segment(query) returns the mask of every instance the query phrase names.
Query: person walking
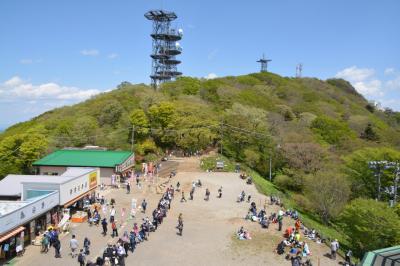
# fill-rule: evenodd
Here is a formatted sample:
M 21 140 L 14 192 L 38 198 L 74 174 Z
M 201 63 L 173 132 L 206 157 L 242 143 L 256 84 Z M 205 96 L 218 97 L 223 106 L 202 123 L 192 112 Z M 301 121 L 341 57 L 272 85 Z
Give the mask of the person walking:
M 129 235 L 130 249 L 132 253 L 133 253 L 136 247 L 136 237 L 134 232 L 132 230 Z
M 89 255 L 90 253 L 90 247 L 91 243 L 89 239 L 86 236 L 84 239 L 83 245 L 84 249 L 84 253 L 85 255 Z
M 180 189 L 180 183 L 178 180 L 176 187 L 176 191 L 178 191 L 179 193 Z
M 183 228 L 183 216 L 181 212 L 178 217 L 178 224 L 177 228 L 179 232 L 178 234 L 181 236 L 182 236 Z
M 131 187 L 130 184 L 129 179 L 126 184 L 127 194 L 131 193 L 130 192 Z
M 209 200 L 210 195 L 210 191 L 207 187 L 206 189 L 205 196 L 204 200 L 207 201 Z
M 106 236 L 107 232 L 107 226 L 108 224 L 106 218 L 103 218 L 102 223 L 101 221 L 102 226 L 103 232 L 102 231 L 103 236 Z
M 337 239 L 333 240 L 335 241 L 332 241 L 330 246 L 331 248 L 331 259 L 336 260 L 336 254 L 339 248 L 339 244 Z
M 144 198 L 141 204 L 143 214 L 144 213 L 146 212 L 147 204 L 146 200 Z
M 222 198 L 222 185 L 218 190 L 218 198 Z
M 352 252 L 351 250 L 348 250 L 345 256 L 345 264 L 343 265 L 348 266 L 352 266 L 351 262 Z
M 79 254 L 78 257 L 78 261 L 80 265 L 81 266 L 85 266 L 85 254 L 83 249 L 81 249 Z
M 118 236 L 117 226 L 114 220 L 111 224 L 112 232 L 112 237 L 116 236 L 117 238 Z
M 60 254 L 61 247 L 61 243 L 58 238 L 58 237 L 54 239 L 53 242 L 53 246 L 55 250 L 55 258 L 61 258 L 61 252 Z
M 283 220 L 283 216 L 282 215 L 278 215 L 278 219 L 277 217 L 278 223 L 278 231 L 282 231 Z
M 187 202 L 187 201 L 185 197 L 184 191 L 182 191 L 182 195 L 181 202 L 184 202 L 182 201 L 186 202 Z
M 116 211 L 114 206 L 113 205 L 110 211 L 110 222 L 112 223 L 115 219 Z
M 45 233 L 43 236 L 41 243 L 42 247 L 41 252 L 43 253 L 47 253 L 49 249 L 49 238 L 47 234 Z
M 193 186 L 192 189 L 190 191 L 190 200 L 193 200 L 193 197 L 195 189 Z
M 76 255 L 75 251 L 76 252 L 79 246 L 79 244 L 77 240 L 75 235 L 72 235 L 72 239 L 70 241 L 71 256 L 73 259 Z

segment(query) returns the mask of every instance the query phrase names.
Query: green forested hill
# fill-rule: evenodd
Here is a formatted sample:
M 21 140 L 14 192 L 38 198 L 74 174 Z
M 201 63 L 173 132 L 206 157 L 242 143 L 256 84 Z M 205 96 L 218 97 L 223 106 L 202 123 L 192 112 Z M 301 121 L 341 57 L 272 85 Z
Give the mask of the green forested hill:
M 98 95 L 87 101 L 71 106 L 54 109 L 26 122 L 16 124 L 0 134 L 0 177 L 10 173 L 30 172 L 33 161 L 50 151 L 67 146 L 99 145 L 112 149 L 130 149 L 132 123 L 135 127 L 135 152 L 142 157 L 152 158 L 168 149 L 180 149 L 186 151 L 202 150 L 211 147 L 220 147 L 221 141 L 224 155 L 254 169 L 262 175 L 267 177 L 269 170 L 269 159 L 272 155 L 274 183 L 281 191 L 290 195 L 298 207 L 319 215 L 321 221 L 327 223 L 344 221 L 348 214 L 366 205 L 355 198 L 364 198 L 371 208 L 384 209 L 371 199 L 376 197 L 376 182 L 372 171 L 368 169 L 367 160 L 400 160 L 400 114 L 389 110 L 377 110 L 370 104 L 346 81 L 339 79 L 320 80 L 312 78 L 288 78 L 269 73 L 258 73 L 248 75 L 205 80 L 184 77 L 174 82 L 165 84 L 157 92 L 144 84 L 134 85 L 124 82 L 116 90 Z M 397 229 L 397 233 L 391 233 L 389 238 L 370 247 L 383 246 L 387 243 L 400 243 L 400 226 L 398 222 L 389 225 Z M 394 175 L 389 170 L 382 175 L 382 187 L 392 185 Z M 366 245 L 356 243 L 356 251 L 364 250 Z M 382 202 L 386 202 L 391 195 L 383 193 Z

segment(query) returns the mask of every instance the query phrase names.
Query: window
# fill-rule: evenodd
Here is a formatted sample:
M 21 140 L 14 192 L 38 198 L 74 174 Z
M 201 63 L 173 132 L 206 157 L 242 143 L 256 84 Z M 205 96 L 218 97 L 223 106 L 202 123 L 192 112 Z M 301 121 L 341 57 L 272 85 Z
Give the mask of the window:
M 85 188 L 87 188 L 87 182 L 85 182 Z
M 74 190 L 75 194 L 77 190 L 77 187 L 75 187 Z
M 71 188 L 70 191 L 70 196 L 72 194 L 73 190 Z

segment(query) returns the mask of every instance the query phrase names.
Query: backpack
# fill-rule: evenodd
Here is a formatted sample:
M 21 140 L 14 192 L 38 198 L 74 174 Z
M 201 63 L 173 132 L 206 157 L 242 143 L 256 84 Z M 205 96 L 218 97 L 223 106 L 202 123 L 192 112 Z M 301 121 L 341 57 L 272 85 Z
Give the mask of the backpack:
M 81 252 L 78 256 L 78 262 L 83 263 L 84 262 L 84 258 L 82 253 Z

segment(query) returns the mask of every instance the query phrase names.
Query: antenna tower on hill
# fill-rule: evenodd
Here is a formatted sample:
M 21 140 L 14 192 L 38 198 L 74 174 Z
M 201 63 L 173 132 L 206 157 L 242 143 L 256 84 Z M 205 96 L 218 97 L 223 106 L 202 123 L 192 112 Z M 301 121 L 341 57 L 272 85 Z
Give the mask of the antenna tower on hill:
M 268 72 L 267 67 L 268 69 L 268 62 L 273 61 L 269 59 L 266 59 L 264 54 L 263 53 L 263 57 L 257 61 L 257 62 L 261 64 L 261 68 L 260 72 Z
M 302 76 L 302 71 L 303 67 L 302 63 L 299 63 L 296 67 L 296 78 L 301 78 Z
M 152 39 L 152 54 L 150 55 L 152 59 L 152 71 L 150 77 L 152 86 L 156 89 L 161 83 L 173 80 L 183 74 L 177 70 L 177 65 L 181 63 L 181 61 L 176 59 L 177 55 L 181 54 L 182 49 L 178 41 L 182 40 L 183 33 L 182 29 L 176 29 L 171 27 L 171 22 L 177 18 L 177 15 L 173 12 L 162 10 L 150 10 L 144 16 L 149 20 L 153 21 L 153 29 L 150 35 Z

